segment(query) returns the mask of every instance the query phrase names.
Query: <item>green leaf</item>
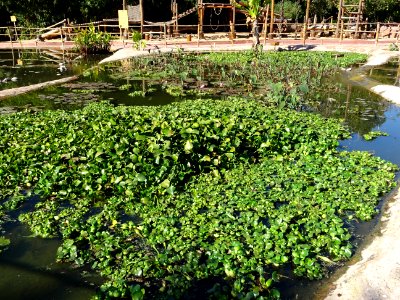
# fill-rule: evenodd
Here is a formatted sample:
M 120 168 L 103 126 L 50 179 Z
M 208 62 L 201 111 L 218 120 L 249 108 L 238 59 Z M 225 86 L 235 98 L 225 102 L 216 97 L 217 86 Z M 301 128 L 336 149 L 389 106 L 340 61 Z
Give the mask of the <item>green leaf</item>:
M 136 178 L 138 182 L 145 182 L 146 180 L 146 178 L 144 174 L 140 173 L 137 173 L 135 178 Z
M 190 153 L 193 149 L 193 144 L 191 140 L 187 140 L 185 144 L 184 149 L 186 153 Z
M 170 185 L 170 181 L 167 179 L 163 181 L 160 185 L 160 186 L 164 188 L 168 188 Z

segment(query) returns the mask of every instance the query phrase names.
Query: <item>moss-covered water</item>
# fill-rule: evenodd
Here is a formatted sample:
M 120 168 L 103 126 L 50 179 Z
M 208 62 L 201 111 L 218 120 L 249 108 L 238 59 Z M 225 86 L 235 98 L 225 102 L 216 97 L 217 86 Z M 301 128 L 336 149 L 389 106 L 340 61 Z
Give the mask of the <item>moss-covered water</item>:
M 398 164 L 398 138 L 399 126 L 397 121 L 399 116 L 399 109 L 360 88 L 350 86 L 343 82 L 333 89 L 329 89 L 327 94 L 321 93 L 318 97 L 321 104 L 310 109 L 327 116 L 344 119 L 353 132 L 353 138 L 340 143 L 342 147 L 348 149 L 363 149 L 373 151 L 376 155 Z M 107 99 L 116 104 L 135 105 L 153 105 L 164 104 L 181 99 L 166 92 L 165 86 L 151 81 L 109 77 L 110 71 L 95 68 L 88 72 L 84 73 L 82 79 L 78 81 L 59 88 L 42 91 L 1 102 L 4 107 L 36 108 L 41 109 L 55 109 L 64 108 L 73 109 L 81 107 L 91 102 Z M 45 240 L 28 238 L 24 235 L 29 235 L 22 226 L 14 226 L 11 222 L 7 231 L 11 238 L 12 234 L 17 242 L 1 255 L 4 270 L 8 270 L 9 278 L 14 278 L 13 282 L 17 283 L 8 292 L 20 299 L 25 295 L 19 292 L 19 286 L 24 285 L 28 291 L 40 290 L 42 296 L 53 294 L 52 286 L 58 286 L 57 299 L 87 299 L 88 295 L 93 294 L 94 290 L 89 283 L 85 283 L 85 279 L 76 273 L 69 273 L 68 268 L 60 270 L 61 274 L 66 271 L 64 279 L 68 284 L 61 287 L 58 282 L 53 280 L 58 277 L 54 261 L 54 254 L 60 242 L 56 240 Z M 14 258 L 12 254 L 27 248 L 27 242 L 32 249 L 48 248 L 50 252 L 38 251 L 34 253 L 45 254 L 40 258 L 33 256 L 19 255 Z M 362 138 L 363 134 L 377 129 L 389 132 L 389 137 L 380 137 L 368 143 Z M 38 267 L 27 263 L 32 260 L 38 261 Z M 78 282 L 74 281 L 69 281 L 69 277 L 78 278 Z M 21 276 L 28 279 L 23 281 L 18 281 Z M 288 292 L 288 297 L 292 297 L 296 294 Z M 26 272 L 22 272 L 21 266 L 25 266 Z M 78 273 L 89 274 L 78 269 Z M 300 297 L 308 298 L 304 292 Z M 340 83 L 340 76 L 335 79 Z M 5 281 L 4 286 L 9 284 L 9 281 Z M 31 280 L 34 276 L 38 281 Z M 28 288 L 29 283 L 33 284 Z M 21 242 L 17 241 L 21 237 Z

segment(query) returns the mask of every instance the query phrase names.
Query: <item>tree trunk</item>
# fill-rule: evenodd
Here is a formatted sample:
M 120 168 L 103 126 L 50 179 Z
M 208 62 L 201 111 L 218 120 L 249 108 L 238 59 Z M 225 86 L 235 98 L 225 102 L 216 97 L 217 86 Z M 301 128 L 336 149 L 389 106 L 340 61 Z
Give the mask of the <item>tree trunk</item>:
M 258 46 L 260 43 L 260 38 L 259 32 L 258 21 L 256 18 L 254 21 L 253 19 L 252 26 L 253 42 L 253 46 Z

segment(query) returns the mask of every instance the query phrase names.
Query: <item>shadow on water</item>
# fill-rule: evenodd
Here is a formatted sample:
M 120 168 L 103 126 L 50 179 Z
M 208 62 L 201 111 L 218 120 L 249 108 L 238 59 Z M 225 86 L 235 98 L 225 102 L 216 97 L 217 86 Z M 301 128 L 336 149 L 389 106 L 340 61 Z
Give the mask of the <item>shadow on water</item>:
M 16 221 L 4 225 L 5 229 L 7 233 L 6 237 L 12 240 L 12 242 L 8 249 L 4 251 L 0 254 L 0 264 L 1 276 L 0 283 L 1 299 L 88 299 L 96 294 L 96 286 L 100 283 L 99 278 L 79 269 L 72 269 L 70 265 L 55 263 L 55 257 L 56 251 L 60 244 L 60 240 L 56 239 L 45 239 L 30 237 L 30 233 L 25 226 Z

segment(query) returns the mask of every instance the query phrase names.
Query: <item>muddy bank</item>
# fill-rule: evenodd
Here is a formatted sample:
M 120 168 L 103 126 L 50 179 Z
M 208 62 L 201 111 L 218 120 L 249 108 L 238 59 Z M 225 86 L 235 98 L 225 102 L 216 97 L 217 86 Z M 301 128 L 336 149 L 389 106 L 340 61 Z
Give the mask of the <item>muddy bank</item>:
M 332 287 L 328 290 L 320 293 L 327 295 L 324 299 L 329 300 L 339 299 L 344 300 L 364 299 L 367 300 L 390 299 L 400 299 L 400 238 L 399 234 L 400 222 L 400 192 L 397 188 L 395 194 L 385 206 L 382 218 L 379 222 L 375 235 L 365 242 L 357 251 L 352 264 L 337 271 L 332 282 Z M 361 73 L 350 78 L 350 80 L 364 86 L 370 90 L 397 105 L 400 105 L 400 87 L 389 85 L 383 85 L 376 81 L 370 79 Z M 367 70 L 372 67 L 383 64 L 393 57 L 399 55 L 399 52 L 377 51 L 370 56 L 367 62 L 362 68 Z
M 400 280 L 400 240 L 399 236 L 400 220 L 400 192 L 398 191 L 388 204 L 379 225 L 379 230 L 371 243 L 358 250 L 360 260 L 356 263 L 346 268 L 346 272 L 338 279 L 333 283 L 334 287 L 325 299 L 329 300 L 338 299 L 348 300 L 361 299 L 400 299 L 400 290 L 399 286 Z

